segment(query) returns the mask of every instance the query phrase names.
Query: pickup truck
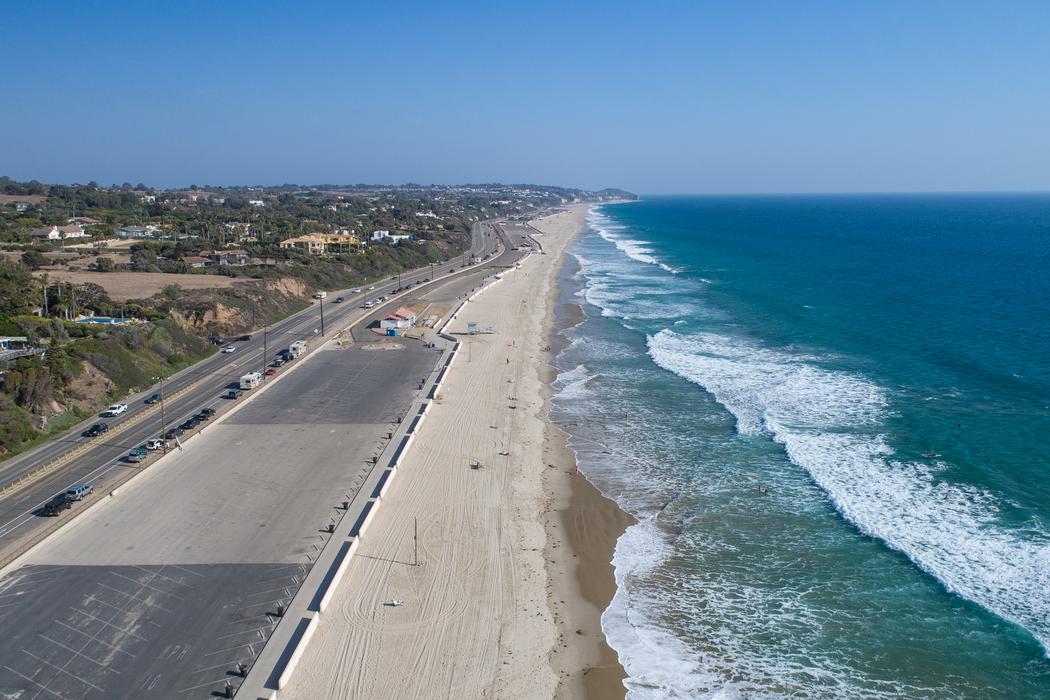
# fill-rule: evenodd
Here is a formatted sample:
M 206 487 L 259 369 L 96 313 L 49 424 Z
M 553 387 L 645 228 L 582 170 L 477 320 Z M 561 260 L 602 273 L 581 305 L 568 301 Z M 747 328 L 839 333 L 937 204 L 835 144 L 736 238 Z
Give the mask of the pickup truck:
M 79 501 L 92 493 L 94 489 L 93 485 L 89 484 L 76 484 L 67 489 L 64 495 L 68 501 Z
M 111 405 L 101 413 L 101 417 L 114 417 L 122 414 L 128 410 L 127 404 L 121 404 L 120 403 Z

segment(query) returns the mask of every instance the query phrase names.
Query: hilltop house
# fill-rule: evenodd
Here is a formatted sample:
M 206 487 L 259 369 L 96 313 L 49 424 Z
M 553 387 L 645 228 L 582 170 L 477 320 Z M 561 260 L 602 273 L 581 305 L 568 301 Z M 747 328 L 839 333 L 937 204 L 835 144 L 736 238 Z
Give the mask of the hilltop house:
M 31 232 L 31 238 L 38 240 L 61 240 L 77 238 L 83 238 L 89 236 L 80 225 L 75 224 L 66 226 L 53 226 L 35 230 Z
M 384 241 L 396 244 L 397 243 L 404 240 L 411 240 L 412 236 L 408 234 L 392 234 L 386 230 L 377 230 L 372 233 L 371 240 L 374 242 Z
M 249 256 L 248 252 L 242 249 L 232 249 L 230 250 L 206 251 L 201 251 L 200 257 L 206 258 L 221 266 L 242 266 L 249 263 Z
M 297 249 L 313 255 L 323 255 L 349 252 L 362 243 L 358 237 L 345 230 L 337 233 L 313 233 L 284 240 L 279 243 L 280 249 Z
M 161 228 L 153 225 L 145 226 L 129 226 L 117 227 L 116 232 L 117 236 L 122 239 L 149 239 L 156 238 Z
M 213 263 L 213 262 L 210 258 L 201 256 L 182 256 L 181 261 L 191 268 L 198 269 L 203 268 Z

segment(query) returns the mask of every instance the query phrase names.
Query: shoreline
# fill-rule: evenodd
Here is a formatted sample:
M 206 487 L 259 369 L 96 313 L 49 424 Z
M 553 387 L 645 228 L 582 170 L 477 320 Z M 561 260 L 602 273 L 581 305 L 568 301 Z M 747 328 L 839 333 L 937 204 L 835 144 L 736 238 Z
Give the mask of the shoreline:
M 553 383 L 559 373 L 549 360 L 538 367 L 543 405 L 541 410 L 544 423 L 543 454 L 545 467 L 542 478 L 543 488 L 549 499 L 543 521 L 546 537 L 545 553 L 548 602 L 559 634 L 549 662 L 558 676 L 556 698 L 624 698 L 626 673 L 615 650 L 608 645 L 600 619 L 617 591 L 612 559 L 617 540 L 635 519 L 607 497 L 576 468 L 576 455 L 568 445 L 569 435 L 550 419 Z M 545 302 L 544 334 L 551 346 L 557 348 L 560 335 L 556 312 L 562 291 L 559 281 L 568 255 L 563 252 Z M 530 225 L 542 232 L 542 220 L 532 220 Z M 573 238 L 587 228 L 584 224 L 573 234 Z
M 392 481 L 354 555 L 288 685 L 281 690 L 281 698 L 410 697 L 503 698 L 624 698 L 624 673 L 602 630 L 601 617 L 616 591 L 611 561 L 615 544 L 630 518 L 575 471 L 575 456 L 549 414 L 555 368 L 550 364 L 561 275 L 570 242 L 583 230 L 589 205 L 579 205 L 531 222 L 548 255 L 535 254 L 503 272 L 468 301 L 445 330 L 460 341 L 454 362 L 447 367 Z

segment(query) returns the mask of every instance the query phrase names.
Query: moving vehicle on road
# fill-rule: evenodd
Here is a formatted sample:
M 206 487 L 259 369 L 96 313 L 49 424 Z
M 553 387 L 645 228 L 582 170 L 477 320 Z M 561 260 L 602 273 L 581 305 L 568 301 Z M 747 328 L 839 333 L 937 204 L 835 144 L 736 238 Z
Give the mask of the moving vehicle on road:
M 262 375 L 258 372 L 250 372 L 241 376 L 239 381 L 239 385 L 242 390 L 249 390 L 258 387 L 262 381 Z
M 358 294 L 362 292 L 362 290 L 361 288 L 357 288 L 353 290 L 352 289 L 352 294 Z
M 94 489 L 93 484 L 75 484 L 65 491 L 65 498 L 70 501 L 79 501 L 92 493 Z
M 109 430 L 109 426 L 105 422 L 100 422 L 93 425 L 81 434 L 85 437 L 92 438 L 101 435 Z
M 222 353 L 227 354 L 235 352 L 236 348 L 232 345 L 228 345 L 222 349 Z
M 161 395 L 158 393 L 154 393 L 144 401 L 145 404 L 150 405 L 158 403 L 161 401 Z
M 368 287 L 368 291 L 372 291 L 375 290 L 375 286 L 373 285 Z
M 53 517 L 58 515 L 63 511 L 71 508 L 73 506 L 64 492 L 55 496 L 51 499 L 43 506 L 42 510 L 43 516 Z
M 342 303 L 344 299 L 342 296 L 340 296 L 333 300 L 333 303 Z
M 101 413 L 101 417 L 113 417 L 118 416 L 124 413 L 128 410 L 127 404 L 118 403 L 111 405 Z

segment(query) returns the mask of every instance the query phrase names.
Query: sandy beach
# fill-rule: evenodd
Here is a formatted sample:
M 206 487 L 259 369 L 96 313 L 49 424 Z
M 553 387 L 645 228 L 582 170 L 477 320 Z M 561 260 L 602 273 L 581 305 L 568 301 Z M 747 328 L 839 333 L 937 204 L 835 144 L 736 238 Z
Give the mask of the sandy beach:
M 601 632 L 600 615 L 614 593 L 611 559 L 615 541 L 630 519 L 578 474 L 562 433 L 546 420 L 552 370 L 549 365 L 558 274 L 568 243 L 583 228 L 586 205 L 534 222 L 546 255 L 533 255 L 466 306 L 446 331 L 460 336 L 462 348 L 374 520 L 282 698 L 457 698 L 624 697 L 623 671 Z M 493 330 L 493 334 L 465 335 L 468 321 Z M 413 532 L 418 523 L 418 566 Z M 396 598 L 404 603 L 396 608 L 384 604 Z

